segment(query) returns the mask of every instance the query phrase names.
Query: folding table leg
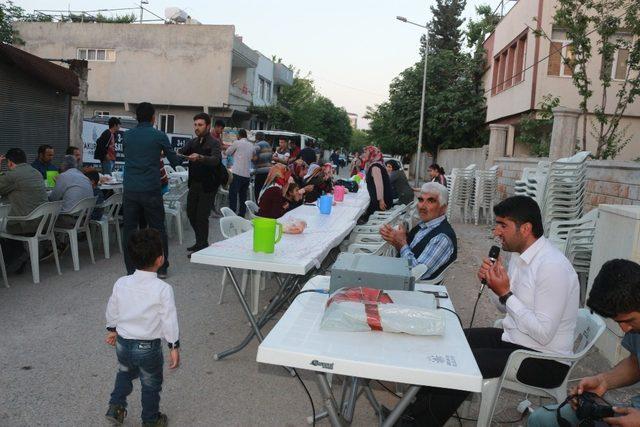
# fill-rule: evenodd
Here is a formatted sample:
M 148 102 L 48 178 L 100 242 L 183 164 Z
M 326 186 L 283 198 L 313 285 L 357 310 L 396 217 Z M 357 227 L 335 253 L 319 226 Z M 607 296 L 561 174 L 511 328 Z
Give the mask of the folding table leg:
M 316 372 L 317 377 L 320 391 L 324 402 L 324 406 L 328 414 L 329 419 L 331 423 L 332 427 L 345 427 L 346 425 L 343 420 L 338 409 L 338 407 L 326 377 L 326 374 L 322 372 Z
M 403 397 L 398 402 L 388 417 L 383 421 L 382 427 L 392 427 L 398 419 L 399 419 L 406 408 L 412 401 L 421 387 L 419 386 L 412 385 L 407 391 Z
M 243 295 L 236 279 L 230 267 L 225 267 L 225 268 L 236 293 L 244 311 L 252 326 L 253 332 L 260 342 L 262 342 L 264 338 L 257 323 L 255 318 L 252 314 L 250 309 Z M 223 358 L 240 350 L 233 349 L 223 352 L 214 354 L 214 359 L 219 360 Z

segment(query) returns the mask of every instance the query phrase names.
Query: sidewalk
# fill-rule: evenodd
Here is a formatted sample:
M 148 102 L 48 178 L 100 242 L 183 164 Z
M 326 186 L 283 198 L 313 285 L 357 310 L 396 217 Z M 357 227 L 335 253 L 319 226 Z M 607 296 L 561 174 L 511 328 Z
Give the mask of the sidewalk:
M 11 289 L 0 288 L 0 323 L 3 327 L 3 341 L 0 356 L 0 426 L 62 425 L 66 426 L 107 425 L 103 417 L 117 368 L 114 349 L 104 343 L 104 312 L 113 284 L 125 271 L 122 256 L 113 246 L 111 260 L 105 260 L 101 249 L 96 250 L 96 264 L 92 266 L 85 246 L 81 244 L 80 272 L 73 272 L 70 254 L 61 257 L 62 277 L 56 274 L 53 261 L 41 265 L 41 284 L 33 285 L 30 273 L 9 277 Z M 172 426 L 284 426 L 304 426 L 311 409 L 305 393 L 298 381 L 281 368 L 256 364 L 257 340 L 241 352 L 221 361 L 214 361 L 213 353 L 238 343 L 250 328 L 230 285 L 226 290 L 224 304 L 217 305 L 222 269 L 190 264 L 186 256 L 186 247 L 192 243 L 192 230 L 185 226 L 185 244 L 179 247 L 176 239 L 170 239 L 170 266 L 168 282 L 174 287 L 181 331 L 182 365 L 176 372 L 166 372 L 161 407 L 168 415 Z M 464 325 L 468 325 L 478 288 L 475 272 L 492 243 L 489 227 L 454 224 L 459 240 L 459 256 L 446 282 L 454 304 Z M 499 403 L 496 420 L 513 420 L 519 418 L 514 406 L 525 397 L 505 393 Z M 474 326 L 490 326 L 498 315 L 485 292 L 478 307 Z M 605 369 L 605 360 L 594 351 L 574 372 L 577 378 Z M 354 426 L 373 426 L 378 419 L 363 398 L 358 402 Z M 140 396 L 138 383 L 131 397 L 126 426 L 140 426 Z M 310 372 L 300 372 L 319 412 L 320 397 L 314 377 Z M 217 219 L 210 224 L 212 241 L 221 240 Z M 382 402 L 394 402 L 392 396 L 378 387 L 376 394 Z M 268 283 L 266 292 L 261 293 L 263 305 L 274 292 L 274 283 Z M 477 403 L 472 409 L 472 415 L 477 413 Z M 608 397 L 615 400 L 620 393 Z M 317 425 L 329 425 L 326 420 Z

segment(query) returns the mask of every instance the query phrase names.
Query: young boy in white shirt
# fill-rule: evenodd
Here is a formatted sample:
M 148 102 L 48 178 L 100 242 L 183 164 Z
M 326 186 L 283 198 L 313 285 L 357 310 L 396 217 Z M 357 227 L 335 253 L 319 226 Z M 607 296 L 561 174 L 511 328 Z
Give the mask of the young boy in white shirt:
M 117 425 L 122 424 L 126 415 L 127 397 L 132 391 L 134 379 L 139 377 L 141 384 L 143 426 L 166 426 L 168 422 L 167 416 L 159 411 L 160 394 L 163 380 L 163 357 L 161 345 L 162 337 L 166 340 L 170 349 L 170 370 L 179 367 L 179 331 L 172 287 L 157 277 L 157 271 L 164 265 L 163 247 L 160 233 L 154 229 L 142 229 L 132 235 L 128 243 L 128 252 L 136 269 L 132 275 L 121 277 L 115 284 L 106 309 L 107 344 L 115 346 L 119 367 L 106 416 L 108 420 Z

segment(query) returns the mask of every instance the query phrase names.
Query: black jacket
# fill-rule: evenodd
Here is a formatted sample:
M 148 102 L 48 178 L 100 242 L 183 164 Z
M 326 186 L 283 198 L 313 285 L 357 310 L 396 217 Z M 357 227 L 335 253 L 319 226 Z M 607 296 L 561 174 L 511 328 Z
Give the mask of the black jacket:
M 183 155 L 187 156 L 195 152 L 205 157 L 201 160 L 193 162 L 189 161 L 189 174 L 188 183 L 190 187 L 192 182 L 201 182 L 204 192 L 211 192 L 216 190 L 220 184 L 215 177 L 216 169 L 221 163 L 221 153 L 219 141 L 212 137 L 209 132 L 202 142 L 199 137 L 194 138 L 185 145 L 181 151 Z
M 96 141 L 96 145 L 94 155 L 94 159 L 101 160 L 99 161 L 104 161 L 106 157 L 108 148 L 109 142 L 111 138 L 111 132 L 107 128 L 100 136 Z

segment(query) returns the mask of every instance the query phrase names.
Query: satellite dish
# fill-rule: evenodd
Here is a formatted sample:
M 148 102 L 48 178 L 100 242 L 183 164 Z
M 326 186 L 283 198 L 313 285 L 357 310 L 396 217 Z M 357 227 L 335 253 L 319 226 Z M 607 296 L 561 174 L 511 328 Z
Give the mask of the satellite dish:
M 187 22 L 189 15 L 183 10 L 177 7 L 166 7 L 165 10 L 165 19 L 178 23 L 183 23 Z

